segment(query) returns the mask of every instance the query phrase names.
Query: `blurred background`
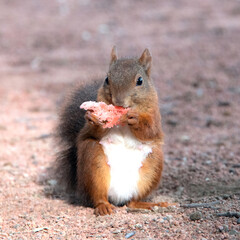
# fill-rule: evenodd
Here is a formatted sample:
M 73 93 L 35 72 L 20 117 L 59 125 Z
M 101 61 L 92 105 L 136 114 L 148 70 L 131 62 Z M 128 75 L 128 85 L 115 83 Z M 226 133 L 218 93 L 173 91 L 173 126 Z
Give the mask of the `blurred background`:
M 169 0 L 163 1 L 153 0 L 149 1 L 137 0 L 128 1 L 104 0 L 26 0 L 22 1 L 12 0 L 0 0 L 0 154 L 2 199 L 10 199 L 13 193 L 29 199 L 28 192 L 38 188 L 33 181 L 41 169 L 45 169 L 54 158 L 55 149 L 52 145 L 53 130 L 57 119 L 57 106 L 69 87 L 76 82 L 104 79 L 107 72 L 112 46 L 117 45 L 119 56 L 139 56 L 147 46 L 153 55 L 153 66 L 152 75 L 159 93 L 163 127 L 165 134 L 165 169 L 160 193 L 184 199 L 192 197 L 219 195 L 240 192 L 240 147 L 240 4 L 240 0 Z M 18 203 L 5 201 L 5 210 L 8 203 L 14 208 Z

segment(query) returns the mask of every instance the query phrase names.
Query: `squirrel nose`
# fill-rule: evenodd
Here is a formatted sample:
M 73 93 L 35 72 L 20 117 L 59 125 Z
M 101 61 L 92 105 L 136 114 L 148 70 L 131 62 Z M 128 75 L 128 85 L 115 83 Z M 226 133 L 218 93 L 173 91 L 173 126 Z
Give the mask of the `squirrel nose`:
M 124 105 L 124 101 L 118 98 L 113 97 L 112 100 L 112 101 L 115 106 L 119 106 L 124 107 L 125 103 Z

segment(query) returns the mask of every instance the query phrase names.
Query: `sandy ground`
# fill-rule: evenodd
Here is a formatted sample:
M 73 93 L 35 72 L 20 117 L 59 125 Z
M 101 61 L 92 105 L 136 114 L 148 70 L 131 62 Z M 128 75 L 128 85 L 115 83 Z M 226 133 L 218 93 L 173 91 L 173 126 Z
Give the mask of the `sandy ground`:
M 187 0 L 154 1 L 67 0 L 49 1 L 45 0 L 37 1 L 31 0 L 17 1 L 1 0 L 0 5 L 0 179 L 0 239 L 153 239 L 240 239 L 240 217 L 218 217 L 217 213 L 240 212 L 240 44 L 240 0 L 222 0 L 195 1 Z M 184 204 L 199 203 L 213 203 L 204 207 L 168 209 L 155 209 L 151 211 L 130 212 L 126 207 L 118 208 L 114 216 L 94 217 L 92 209 L 70 204 L 54 195 L 53 187 L 57 184 L 51 176 L 47 182 L 43 180 L 57 150 L 53 140 L 54 130 L 57 119 L 57 110 L 67 89 L 75 82 L 100 78 L 104 79 L 108 67 L 110 51 L 115 43 L 118 47 L 120 56 L 139 56 L 146 46 L 151 50 L 154 62 L 153 75 L 160 96 L 163 126 L 165 134 L 165 167 L 161 185 L 153 195 L 153 202 L 166 199 Z

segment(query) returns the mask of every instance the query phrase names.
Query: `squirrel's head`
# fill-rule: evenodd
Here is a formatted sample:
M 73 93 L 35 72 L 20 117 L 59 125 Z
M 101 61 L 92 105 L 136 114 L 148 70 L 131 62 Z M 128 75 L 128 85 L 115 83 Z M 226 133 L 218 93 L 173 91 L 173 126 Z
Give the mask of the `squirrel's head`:
M 148 49 L 145 49 L 140 58 L 122 58 L 118 59 L 116 48 L 114 45 L 111 54 L 111 59 L 109 69 L 103 85 L 99 92 L 99 98 L 98 100 L 107 102 L 108 104 L 112 104 L 116 106 L 131 107 L 136 107 L 144 104 L 148 101 L 155 101 L 156 97 L 156 92 L 152 82 L 150 74 L 151 74 L 152 58 L 150 53 Z

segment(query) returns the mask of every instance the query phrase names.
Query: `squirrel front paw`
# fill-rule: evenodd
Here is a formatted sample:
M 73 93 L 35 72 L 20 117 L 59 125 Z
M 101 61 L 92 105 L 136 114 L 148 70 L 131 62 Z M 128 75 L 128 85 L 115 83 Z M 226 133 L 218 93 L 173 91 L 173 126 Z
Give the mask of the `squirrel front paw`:
M 96 208 L 95 207 L 94 214 L 98 216 L 101 215 L 101 216 L 108 215 L 112 214 L 114 209 L 114 206 L 109 203 L 103 203 L 99 204 Z
M 127 114 L 127 121 L 128 125 L 133 126 L 138 124 L 139 122 L 139 114 L 134 110 L 129 110 Z
M 97 125 L 102 126 L 103 124 L 103 123 L 99 121 L 99 120 L 91 111 L 87 111 L 85 115 L 85 119 L 92 125 Z

